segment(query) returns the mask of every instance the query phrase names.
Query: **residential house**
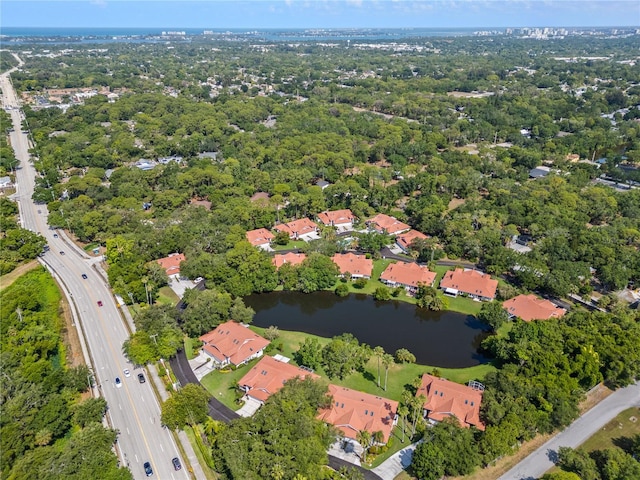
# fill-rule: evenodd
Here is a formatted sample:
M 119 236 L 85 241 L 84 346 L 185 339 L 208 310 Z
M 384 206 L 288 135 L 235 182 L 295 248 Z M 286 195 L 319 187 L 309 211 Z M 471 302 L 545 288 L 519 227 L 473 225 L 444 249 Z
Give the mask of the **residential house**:
M 332 261 L 339 267 L 340 275 L 343 276 L 349 273 L 352 278 L 371 278 L 373 270 L 373 262 L 371 259 L 367 259 L 365 255 L 357 255 L 353 253 L 346 253 L 344 254 L 336 254 L 332 257 Z
M 550 301 L 540 298 L 533 294 L 526 295 L 522 294 L 503 302 L 503 307 L 508 313 L 510 318 L 519 317 L 525 321 L 538 320 L 543 320 L 553 318 L 560 318 L 566 313 L 565 309 L 558 307 Z
M 482 400 L 484 387 L 480 384 L 475 383 L 471 386 L 467 386 L 427 374 L 424 374 L 416 396 L 423 395 L 427 398 L 423 406 L 425 418 L 433 422 L 439 422 L 449 417 L 455 417 L 463 428 L 473 426 L 481 430 L 485 430 L 485 425 L 480 419 L 480 408 Z
M 411 244 L 416 240 L 425 240 L 429 238 L 428 236 L 422 233 L 415 230 L 410 230 L 401 234 L 396 237 L 396 243 L 404 253 L 409 253 Z
M 539 178 L 547 176 L 551 171 L 550 167 L 546 166 L 539 166 L 534 168 L 529 171 L 529 177 L 532 178 Z
M 290 239 L 297 240 L 299 239 L 307 241 L 320 238 L 318 231 L 318 225 L 306 217 L 301 219 L 295 220 L 290 222 L 281 224 L 275 226 L 273 230 L 286 232 L 289 236 Z
M 269 356 L 263 356 L 249 371 L 249 372 L 238 381 L 239 388 L 244 391 L 247 396 L 263 403 L 273 394 L 280 390 L 286 381 L 295 378 L 303 379 L 309 377 L 316 379 L 320 378 L 317 374 Z
M 446 294 L 454 296 L 461 294 L 480 300 L 485 300 L 489 301 L 495 299 L 498 284 L 497 280 L 492 279 L 490 275 L 471 269 L 455 269 L 445 273 L 440 283 L 440 288 L 444 290 Z
M 329 211 L 325 211 L 318 214 L 318 220 L 324 224 L 322 225 L 336 227 L 340 231 L 349 231 L 353 229 L 353 224 L 357 218 L 353 214 L 350 209 L 341 209 L 343 210 Z
M 358 432 L 366 431 L 372 434 L 378 431 L 382 432 L 383 444 L 388 442 L 393 428 L 397 420 L 397 415 L 398 402 L 377 396 L 331 384 L 327 387 L 332 398 L 330 407 L 320 410 L 317 418 L 336 427 L 343 432 L 344 436 L 349 439 L 357 440 Z
M 272 241 L 275 237 L 270 231 L 264 228 L 252 230 L 246 233 L 246 237 L 249 242 L 253 245 L 264 250 L 271 250 L 270 245 Z
M 366 221 L 366 225 L 370 228 L 381 234 L 396 235 L 409 231 L 411 227 L 391 216 L 384 214 L 377 214 L 376 216 Z
M 391 287 L 403 286 L 408 292 L 413 293 L 417 292 L 419 285 L 433 286 L 436 278 L 436 273 L 431 271 L 425 266 L 421 266 L 415 263 L 402 262 L 390 263 L 380 276 L 380 281 Z
M 272 260 L 273 265 L 278 269 L 284 264 L 297 265 L 301 264 L 307 257 L 306 254 L 289 252 L 284 254 L 275 254 Z
M 252 331 L 245 325 L 232 321 L 228 321 L 219 325 L 213 330 L 198 338 L 203 342 L 203 350 L 213 361 L 217 367 L 223 367 L 227 365 L 232 365 L 237 366 L 245 363 L 252 359 L 262 356 L 264 349 L 270 342 Z
M 186 260 L 185 254 L 180 253 L 173 253 L 168 256 L 155 261 L 166 271 L 167 276 L 172 277 L 178 277 L 180 273 L 180 263 Z

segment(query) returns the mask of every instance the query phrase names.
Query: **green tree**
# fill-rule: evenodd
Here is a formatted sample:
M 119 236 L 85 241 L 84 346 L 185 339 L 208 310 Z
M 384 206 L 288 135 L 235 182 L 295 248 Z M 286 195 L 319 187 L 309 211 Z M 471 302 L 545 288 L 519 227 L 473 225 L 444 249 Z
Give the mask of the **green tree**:
M 162 409 L 161 417 L 162 423 L 171 429 L 180 429 L 187 425 L 193 425 L 204 422 L 207 419 L 209 394 L 200 386 L 195 384 L 189 384 L 184 387 L 175 393 L 162 404 Z
M 74 424 L 84 427 L 93 422 L 100 423 L 107 409 L 107 403 L 105 399 L 101 398 L 90 398 L 76 405 L 74 409 L 73 418 Z
M 403 364 L 408 363 L 415 363 L 416 361 L 416 357 L 408 350 L 404 348 L 401 348 L 395 351 L 395 358 L 397 362 L 399 362 Z
M 322 348 L 317 338 L 307 337 L 294 355 L 295 360 L 299 365 L 308 367 L 315 370 L 319 369 L 323 361 L 322 352 Z
M 478 319 L 491 327 L 494 332 L 500 328 L 509 319 L 507 311 L 503 308 L 501 303 L 496 301 L 483 303 L 478 315 Z

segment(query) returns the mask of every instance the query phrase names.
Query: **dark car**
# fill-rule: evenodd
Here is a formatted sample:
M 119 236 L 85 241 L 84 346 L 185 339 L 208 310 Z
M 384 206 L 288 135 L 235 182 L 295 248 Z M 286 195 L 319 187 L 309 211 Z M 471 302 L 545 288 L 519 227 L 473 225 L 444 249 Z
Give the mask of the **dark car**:
M 87 279 L 88 278 L 86 274 L 83 273 L 82 276 L 83 279 Z
M 121 388 L 122 387 L 122 383 L 120 378 L 118 377 L 116 377 L 115 380 L 115 384 L 117 388 Z
M 181 465 L 180 461 L 178 457 L 174 457 L 172 460 L 172 463 L 176 471 L 181 469 Z
M 98 300 L 97 303 L 97 305 L 101 307 L 103 306 L 103 302 L 100 300 Z
M 137 377 L 138 377 L 139 384 L 140 383 L 145 383 L 146 381 L 146 380 L 143 374 L 141 373 L 139 373 Z
M 58 238 L 58 234 L 54 233 L 53 236 L 54 238 Z
M 65 255 L 65 252 L 63 251 L 58 252 L 61 254 L 59 255 Z
M 146 476 L 149 477 L 153 475 L 153 471 L 151 467 L 150 462 L 145 462 L 144 464 L 144 468 Z

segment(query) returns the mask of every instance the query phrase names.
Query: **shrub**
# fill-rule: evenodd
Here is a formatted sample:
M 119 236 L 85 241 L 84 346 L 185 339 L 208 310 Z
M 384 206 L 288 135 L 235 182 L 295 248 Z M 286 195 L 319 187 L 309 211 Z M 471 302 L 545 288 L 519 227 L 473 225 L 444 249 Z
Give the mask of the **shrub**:
M 349 289 L 348 285 L 342 283 L 337 286 L 335 290 L 335 294 L 340 297 L 346 297 L 349 293 Z
M 365 288 L 366 284 L 367 286 L 368 280 L 365 278 L 358 278 L 353 284 L 354 288 L 361 289 Z

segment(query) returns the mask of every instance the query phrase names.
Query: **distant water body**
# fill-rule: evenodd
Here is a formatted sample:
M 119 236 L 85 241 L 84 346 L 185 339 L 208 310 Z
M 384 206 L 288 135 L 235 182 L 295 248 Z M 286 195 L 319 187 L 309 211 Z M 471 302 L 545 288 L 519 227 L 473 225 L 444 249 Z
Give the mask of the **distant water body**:
M 472 35 L 477 29 L 467 28 L 450 28 L 446 29 L 426 28 L 386 29 L 234 29 L 178 28 L 61 28 L 39 27 L 4 27 L 0 32 L 4 37 L 11 37 L 20 41 L 27 41 L 31 38 L 58 40 L 71 38 L 75 41 L 94 41 L 98 39 L 107 39 L 111 41 L 125 41 L 136 38 L 158 37 L 164 32 L 184 32 L 188 36 L 201 36 L 205 31 L 210 32 L 214 38 L 234 37 L 239 36 L 269 41 L 313 41 L 382 40 L 398 41 L 424 37 L 444 37 Z

